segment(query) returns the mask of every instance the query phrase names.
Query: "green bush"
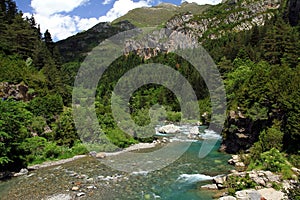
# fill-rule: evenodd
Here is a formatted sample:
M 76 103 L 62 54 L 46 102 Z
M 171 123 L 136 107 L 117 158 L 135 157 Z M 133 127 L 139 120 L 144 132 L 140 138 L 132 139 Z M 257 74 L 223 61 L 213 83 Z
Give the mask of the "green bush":
M 86 146 L 81 143 L 77 141 L 73 147 L 71 149 L 73 155 L 80 155 L 88 153 L 88 151 L 86 147 Z
M 292 178 L 293 173 L 291 169 L 292 166 L 289 164 L 285 156 L 278 150 L 274 148 L 272 148 L 272 149 L 263 153 L 261 153 L 259 159 L 253 160 L 248 167 L 250 169 L 270 170 L 270 171 L 278 173 L 281 173 L 284 179 L 287 179 Z
M 181 112 L 176 112 L 168 111 L 167 114 L 167 120 L 173 122 L 179 122 L 181 119 Z
M 136 141 L 130 136 L 125 133 L 119 129 L 109 129 L 111 130 L 107 130 L 107 135 L 110 141 L 115 145 L 121 148 L 125 148 L 132 144 L 136 143 Z
M 248 175 L 247 173 L 245 177 L 234 176 L 234 175 L 228 177 L 227 182 L 228 192 L 230 195 L 234 195 L 235 192 L 241 190 L 247 189 L 249 188 L 253 188 L 258 185 L 249 177 L 249 173 Z

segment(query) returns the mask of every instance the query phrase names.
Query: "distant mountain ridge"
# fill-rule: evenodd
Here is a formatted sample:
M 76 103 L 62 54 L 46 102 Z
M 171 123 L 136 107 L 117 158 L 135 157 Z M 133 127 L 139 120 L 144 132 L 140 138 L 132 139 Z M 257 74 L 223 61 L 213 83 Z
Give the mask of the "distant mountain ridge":
M 210 5 L 199 5 L 195 3 L 189 3 L 185 2 L 179 6 L 173 4 L 167 3 L 162 3 L 156 6 L 151 7 L 147 7 L 137 8 L 130 11 L 126 14 L 113 21 L 112 23 L 114 23 L 126 20 L 130 21 L 133 24 L 138 27 L 159 26 L 163 26 L 165 22 L 172 18 L 175 15 L 180 15 L 189 12 L 189 13 L 197 15 L 202 13 L 212 6 Z
M 115 34 L 138 27 L 157 27 L 157 29 L 164 28 L 168 29 L 172 32 L 176 31 L 186 35 L 191 38 L 190 41 L 194 43 L 196 39 L 200 42 L 209 39 L 216 39 L 221 37 L 230 32 L 234 33 L 251 29 L 256 26 L 262 26 L 269 20 L 279 13 L 281 8 L 285 9 L 293 23 L 298 23 L 297 12 L 298 4 L 293 0 L 270 0 L 266 1 L 260 0 L 226 0 L 216 6 L 207 5 L 200 5 L 193 3 L 184 3 L 179 6 L 167 3 L 163 3 L 156 6 L 133 9 L 123 16 L 110 23 L 100 23 L 86 31 L 56 43 L 63 57 L 63 62 L 76 61 L 82 61 L 87 54 L 89 52 L 103 40 L 110 37 Z M 296 8 L 292 7 L 296 4 Z

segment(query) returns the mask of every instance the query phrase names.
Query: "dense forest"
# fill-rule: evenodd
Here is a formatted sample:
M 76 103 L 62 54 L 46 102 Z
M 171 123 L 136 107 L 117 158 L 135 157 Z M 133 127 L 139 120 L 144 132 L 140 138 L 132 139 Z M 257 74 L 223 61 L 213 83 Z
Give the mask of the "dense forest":
M 300 167 L 300 125 L 300 29 L 299 22 L 290 22 L 289 11 L 284 4 L 272 19 L 263 26 L 255 26 L 252 30 L 236 33 L 230 32 L 217 39 L 202 41 L 205 48 L 215 61 L 224 80 L 227 96 L 228 117 L 223 132 L 224 144 L 236 145 L 230 142 L 235 139 L 234 133 L 244 134 L 245 130 L 251 135 L 248 143 L 236 147 L 235 153 L 247 151 L 252 156 L 245 158 L 245 162 L 250 168 L 259 168 L 284 173 L 287 178 L 292 177 L 291 166 Z M 39 27 L 34 18 L 23 18 L 22 12 L 18 10 L 15 3 L 11 0 L 0 0 L 0 95 L 1 99 L 0 104 L 0 171 L 9 170 L 17 170 L 30 164 L 39 163 L 47 160 L 66 158 L 74 155 L 87 153 L 87 150 L 78 137 L 73 119 L 71 104 L 73 83 L 81 63 L 77 60 L 64 62 L 56 45 L 52 40 L 50 32 L 41 33 Z M 154 138 L 141 138 L 132 136 L 120 130 L 113 117 L 110 104 L 111 94 L 115 85 L 120 77 L 131 68 L 146 63 L 159 63 L 171 66 L 187 78 L 196 92 L 200 111 L 199 118 L 205 112 L 211 113 L 209 94 L 206 85 L 201 77 L 190 64 L 175 54 L 169 53 L 163 53 L 146 60 L 139 56 L 133 53 L 116 59 L 103 76 L 97 90 L 95 105 L 99 124 L 112 143 L 121 148 L 143 141 L 152 141 Z M 149 84 L 136 91 L 130 101 L 130 109 L 132 117 L 138 125 L 150 124 L 149 109 L 156 104 L 161 104 L 166 108 L 168 121 L 177 122 L 181 119 L 180 106 L 174 94 L 169 90 L 159 85 Z M 116 147 L 104 142 L 101 151 L 113 151 Z M 201 119 L 203 123 L 210 123 L 209 117 Z M 227 146 L 227 152 L 233 153 Z

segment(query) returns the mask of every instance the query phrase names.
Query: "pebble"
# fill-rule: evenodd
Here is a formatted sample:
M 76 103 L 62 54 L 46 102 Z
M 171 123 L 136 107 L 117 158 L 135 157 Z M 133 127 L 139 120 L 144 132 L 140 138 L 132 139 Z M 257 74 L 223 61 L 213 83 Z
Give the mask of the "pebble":
M 78 193 L 75 195 L 78 197 L 84 196 L 86 194 L 82 192 Z
M 27 176 L 28 178 L 34 176 L 35 174 L 36 173 L 32 173 Z
M 79 187 L 78 186 L 74 186 L 74 188 L 73 186 L 71 190 L 74 191 L 78 191 L 79 189 Z
M 89 186 L 88 185 L 87 189 L 98 189 L 93 185 Z

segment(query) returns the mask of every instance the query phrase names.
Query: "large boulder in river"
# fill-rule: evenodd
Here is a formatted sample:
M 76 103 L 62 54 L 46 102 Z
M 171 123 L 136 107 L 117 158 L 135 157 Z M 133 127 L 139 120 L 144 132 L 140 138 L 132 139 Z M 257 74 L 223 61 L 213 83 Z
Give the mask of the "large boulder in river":
M 29 173 L 28 170 L 29 169 L 23 168 L 19 171 L 21 172 L 15 173 L 13 175 L 14 177 L 26 175 Z
M 194 126 L 190 128 L 189 133 L 193 135 L 199 135 L 200 134 L 198 126 Z
M 168 124 L 170 125 L 163 126 L 158 129 L 158 130 L 160 133 L 171 134 L 178 133 L 180 132 L 180 128 L 179 127 L 174 125 L 175 124 Z

